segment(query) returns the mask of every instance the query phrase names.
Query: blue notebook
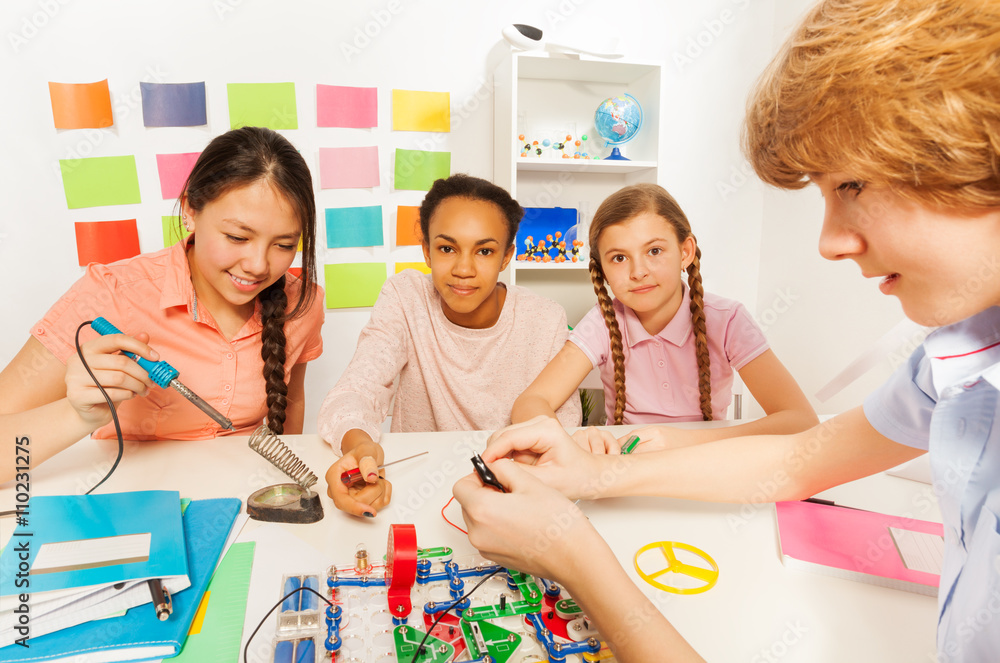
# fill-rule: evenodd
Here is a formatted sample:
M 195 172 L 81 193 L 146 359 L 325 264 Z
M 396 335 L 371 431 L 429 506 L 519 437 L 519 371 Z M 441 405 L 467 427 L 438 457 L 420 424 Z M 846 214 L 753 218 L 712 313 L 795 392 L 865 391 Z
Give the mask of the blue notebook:
M 138 491 L 97 495 L 33 496 L 23 523 L 17 526 L 9 544 L 0 556 L 0 610 L 9 609 L 16 596 L 24 592 L 31 593 L 33 603 L 78 593 L 83 588 L 97 588 L 124 581 L 187 576 L 187 569 L 181 527 L 180 497 L 177 491 Z M 26 563 L 30 569 L 29 576 L 17 571 Z
M 29 638 L 27 648 L 17 645 L 0 648 L 0 661 L 71 661 L 78 663 L 101 661 L 140 661 L 175 656 L 180 652 L 203 595 L 242 503 L 237 497 L 191 501 L 182 519 L 188 569 L 191 586 L 173 596 L 173 613 L 167 621 L 158 621 L 151 606 L 147 604 L 132 608 L 124 616 L 92 621 L 36 638 Z

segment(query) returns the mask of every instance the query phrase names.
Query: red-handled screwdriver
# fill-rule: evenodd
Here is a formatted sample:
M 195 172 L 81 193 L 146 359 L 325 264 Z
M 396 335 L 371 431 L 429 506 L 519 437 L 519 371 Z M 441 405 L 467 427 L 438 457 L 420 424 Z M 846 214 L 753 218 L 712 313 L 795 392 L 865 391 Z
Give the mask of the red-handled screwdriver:
M 365 483 L 365 479 L 362 477 L 359 467 L 342 473 L 341 478 L 342 483 L 349 487 L 354 487 Z M 411 456 L 380 465 L 375 469 L 380 470 L 388 466 L 427 454 L 428 450 Z

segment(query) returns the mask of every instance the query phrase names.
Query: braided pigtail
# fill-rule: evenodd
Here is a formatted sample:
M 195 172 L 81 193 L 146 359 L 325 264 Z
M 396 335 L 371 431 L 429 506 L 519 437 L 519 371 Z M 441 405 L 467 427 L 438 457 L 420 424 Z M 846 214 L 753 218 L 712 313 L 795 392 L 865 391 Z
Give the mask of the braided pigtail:
M 589 266 L 592 281 L 605 322 L 609 330 L 611 351 L 614 368 L 615 396 L 614 424 L 619 425 L 623 423 L 623 416 L 625 408 L 625 367 L 623 347 L 621 332 L 615 316 L 612 300 L 605 287 L 605 280 L 599 264 L 595 259 L 591 258 Z
M 704 421 L 709 421 L 713 419 L 711 396 L 711 373 L 709 349 L 707 340 L 706 319 L 704 311 L 704 293 L 700 271 L 700 263 L 701 253 L 696 244 L 692 263 L 687 268 L 692 324 L 695 335 L 695 345 L 699 376 L 700 403 Z
M 266 385 L 267 424 L 271 431 L 278 435 L 282 434 L 286 415 L 288 386 L 285 379 L 286 341 L 284 326 L 287 303 L 285 288 L 286 277 L 282 277 L 260 293 L 261 308 L 262 336 L 261 356 L 264 362 L 263 373 Z

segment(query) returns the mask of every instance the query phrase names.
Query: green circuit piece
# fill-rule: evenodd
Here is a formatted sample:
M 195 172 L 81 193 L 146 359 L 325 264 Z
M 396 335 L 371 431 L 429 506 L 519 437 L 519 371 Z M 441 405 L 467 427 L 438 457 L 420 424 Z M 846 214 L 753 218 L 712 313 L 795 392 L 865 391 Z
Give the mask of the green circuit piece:
M 514 655 L 523 640 L 522 636 L 514 632 L 486 621 L 481 622 L 475 621 L 469 622 L 462 619 L 461 626 L 466 644 L 472 659 L 478 659 L 488 654 L 495 663 L 507 663 Z
M 539 605 L 542 600 L 542 593 L 530 575 L 512 569 L 508 569 L 508 573 L 510 577 L 517 586 L 524 600 L 532 604 Z
M 564 599 L 557 602 L 554 607 L 557 615 L 564 619 L 573 619 L 576 617 L 584 614 L 584 612 L 573 599 Z
M 432 635 L 427 635 L 422 651 L 413 658 L 420 643 L 424 638 L 425 632 L 406 625 L 397 625 L 393 632 L 397 661 L 414 661 L 414 663 L 446 663 L 451 660 L 455 653 L 455 648 L 450 644 Z
M 508 601 L 502 609 L 500 605 L 479 606 L 472 608 L 468 608 L 462 612 L 462 619 L 469 621 L 479 621 L 524 614 L 535 613 L 540 612 L 539 604 L 526 601 Z
M 452 548 L 448 547 L 435 547 L 433 548 L 418 548 L 417 555 L 419 559 L 444 557 L 451 558 L 453 554 Z

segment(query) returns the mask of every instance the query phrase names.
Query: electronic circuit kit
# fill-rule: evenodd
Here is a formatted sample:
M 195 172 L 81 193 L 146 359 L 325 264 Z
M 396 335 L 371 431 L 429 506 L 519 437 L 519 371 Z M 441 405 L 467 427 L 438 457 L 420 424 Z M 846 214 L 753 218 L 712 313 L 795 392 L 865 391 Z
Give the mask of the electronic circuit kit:
M 614 661 L 612 654 L 576 603 L 558 585 L 493 563 L 475 554 L 457 559 L 449 547 L 418 548 L 414 525 L 392 524 L 383 561 L 373 557 L 365 545 L 358 545 L 354 561 L 330 566 L 325 573 L 286 574 L 274 597 L 282 599 L 273 644 L 273 663 L 391 663 L 551 663 L 577 661 Z

